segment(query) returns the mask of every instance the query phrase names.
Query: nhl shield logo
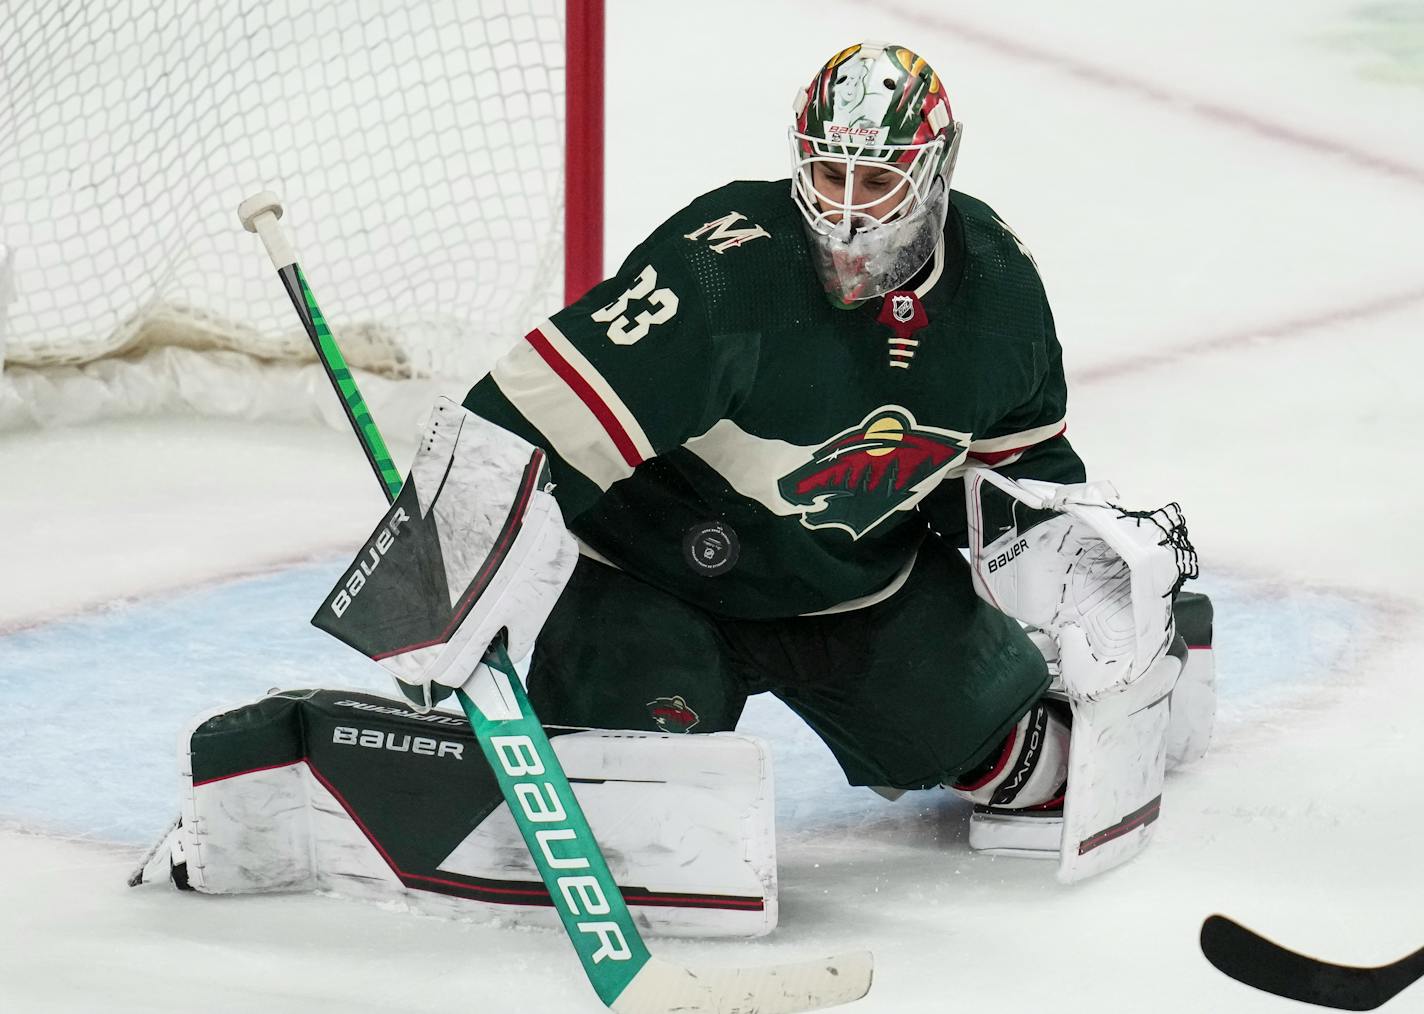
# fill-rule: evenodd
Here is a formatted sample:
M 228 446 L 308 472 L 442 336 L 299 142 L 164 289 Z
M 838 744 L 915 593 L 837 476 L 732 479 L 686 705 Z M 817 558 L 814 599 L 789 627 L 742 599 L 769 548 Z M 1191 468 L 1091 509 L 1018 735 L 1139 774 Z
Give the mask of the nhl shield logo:
M 908 338 L 929 325 L 929 320 L 923 305 L 914 292 L 902 290 L 888 293 L 883 301 L 877 318 L 878 322 L 888 327 L 897 338 Z

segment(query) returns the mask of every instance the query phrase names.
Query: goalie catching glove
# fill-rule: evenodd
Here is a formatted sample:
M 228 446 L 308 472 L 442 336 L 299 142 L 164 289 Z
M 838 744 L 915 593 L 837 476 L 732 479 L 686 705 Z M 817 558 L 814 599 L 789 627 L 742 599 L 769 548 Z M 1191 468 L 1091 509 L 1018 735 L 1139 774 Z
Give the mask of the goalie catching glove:
M 1051 634 L 1058 645 L 1066 691 L 1071 698 L 1095 701 L 1117 694 L 1139 680 L 1170 647 L 1175 634 L 1171 605 L 1184 580 L 1197 576 L 1197 560 L 1180 507 L 1174 503 L 1153 511 L 1128 511 L 1109 501 L 1117 492 L 1107 483 L 1064 485 L 1028 480 L 1017 482 L 988 469 L 975 468 L 965 477 L 969 504 L 971 565 L 976 592 L 1007 615 Z
M 407 480 L 384 518 L 311 622 L 379 663 L 394 675 L 402 692 L 417 710 L 424 712 L 465 684 L 495 639 L 503 632 L 512 659 L 526 655 L 572 573 L 578 550 L 552 494 L 544 452 L 443 397 L 437 401 Z

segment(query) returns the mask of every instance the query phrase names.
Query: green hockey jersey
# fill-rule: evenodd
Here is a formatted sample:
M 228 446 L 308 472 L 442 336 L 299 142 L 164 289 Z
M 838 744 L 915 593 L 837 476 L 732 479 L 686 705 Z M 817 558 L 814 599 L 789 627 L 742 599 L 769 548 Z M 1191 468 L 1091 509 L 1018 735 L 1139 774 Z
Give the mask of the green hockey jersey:
M 720 616 L 773 618 L 855 607 L 888 596 L 903 582 L 926 535 L 962 539 L 964 467 L 984 462 L 1015 475 L 1064 482 L 1082 481 L 1083 467 L 1064 437 L 1066 397 L 1059 344 L 1035 264 L 1017 237 L 986 205 L 957 191 L 935 256 L 905 288 L 848 310 L 831 304 L 816 274 L 788 181 L 733 183 L 696 199 L 635 248 L 616 275 L 537 326 L 468 393 L 466 408 L 548 450 L 564 517 L 586 552 Z

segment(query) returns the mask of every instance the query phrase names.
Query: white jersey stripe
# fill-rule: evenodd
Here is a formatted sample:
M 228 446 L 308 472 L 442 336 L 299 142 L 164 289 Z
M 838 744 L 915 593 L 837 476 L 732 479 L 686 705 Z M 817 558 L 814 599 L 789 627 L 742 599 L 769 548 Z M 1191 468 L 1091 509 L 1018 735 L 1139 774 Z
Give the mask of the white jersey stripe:
M 1066 429 L 1066 418 L 1056 422 L 1005 436 L 973 441 L 968 449 L 971 454 L 982 454 L 1023 449 L 1057 436 Z
M 633 469 L 593 411 L 538 352 L 527 342 L 521 342 L 496 363 L 491 375 L 503 395 L 550 442 L 550 448 L 574 468 L 605 491 L 616 481 L 631 476 Z

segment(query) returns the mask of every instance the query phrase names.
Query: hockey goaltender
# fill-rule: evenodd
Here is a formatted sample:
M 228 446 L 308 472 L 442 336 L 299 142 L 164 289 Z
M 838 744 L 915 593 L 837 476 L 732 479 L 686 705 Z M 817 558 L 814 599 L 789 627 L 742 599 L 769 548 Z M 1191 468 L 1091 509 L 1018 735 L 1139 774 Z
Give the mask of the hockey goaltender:
M 398 677 L 402 701 L 334 690 L 288 691 L 195 720 L 185 739 L 183 813 L 137 879 L 168 879 L 209 894 L 323 888 L 449 913 L 491 907 L 508 918 L 550 921 L 549 900 L 465 718 L 436 705 L 471 679 L 471 665 L 494 639 L 527 667 L 527 690 L 640 926 L 659 933 L 764 934 L 776 923 L 776 873 L 767 745 L 734 732 L 748 695 L 772 692 L 824 739 L 850 782 L 892 797 L 906 790 L 951 791 L 972 800 L 971 848 L 1055 859 L 1060 879 L 1071 882 L 1122 862 L 1146 846 L 1161 805 L 1164 769 L 1204 754 L 1214 714 L 1210 602 L 1180 589 L 1197 568 L 1180 509 L 1125 510 L 1107 483 L 1091 482 L 1066 433 L 1066 386 L 1053 318 L 1033 257 L 991 207 L 949 187 L 963 132 L 936 73 L 908 48 L 866 42 L 836 53 L 795 97 L 790 180 L 733 183 L 692 200 L 629 254 L 616 274 L 533 328 L 459 404 L 439 404 L 401 495 L 313 621 L 387 665 Z

